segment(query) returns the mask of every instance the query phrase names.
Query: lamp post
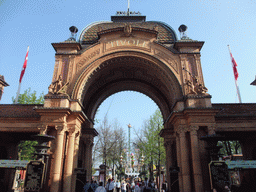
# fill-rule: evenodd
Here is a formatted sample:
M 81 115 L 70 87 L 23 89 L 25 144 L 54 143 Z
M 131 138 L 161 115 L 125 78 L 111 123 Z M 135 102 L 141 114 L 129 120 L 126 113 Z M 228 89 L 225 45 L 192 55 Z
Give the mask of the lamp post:
M 44 134 L 37 134 L 39 135 L 35 135 L 31 136 L 37 141 L 38 141 L 38 145 L 33 147 L 37 150 L 36 151 L 35 155 L 37 156 L 37 160 L 35 161 L 30 161 L 28 165 L 28 170 L 26 173 L 26 177 L 24 187 L 24 191 L 28 192 L 33 191 L 46 191 L 47 189 L 46 182 L 49 157 L 48 151 L 50 148 L 48 145 L 51 140 L 52 142 L 55 138 L 56 137 Z M 39 184 L 34 184 L 37 183 Z
M 158 159 L 159 157 L 158 162 L 158 187 L 159 191 L 161 191 L 161 187 L 160 182 L 161 184 L 160 177 L 161 176 L 160 169 L 160 163 L 161 159 L 159 158 L 161 158 L 160 147 L 160 138 L 158 134 Z M 158 131 L 160 134 L 160 128 L 158 123 Z
M 130 130 L 132 126 L 129 124 L 128 125 L 128 135 L 129 139 L 128 137 L 129 141 L 128 139 L 129 151 L 129 158 L 131 153 L 130 144 Z M 129 159 L 130 161 L 130 158 Z

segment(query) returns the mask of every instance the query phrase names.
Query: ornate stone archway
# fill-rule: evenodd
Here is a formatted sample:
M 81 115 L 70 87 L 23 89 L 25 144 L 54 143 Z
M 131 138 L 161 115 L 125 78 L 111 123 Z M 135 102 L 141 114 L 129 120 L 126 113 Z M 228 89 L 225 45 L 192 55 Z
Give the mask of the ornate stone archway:
M 109 96 L 120 91 L 131 90 L 140 92 L 148 96 L 156 102 L 162 112 L 165 124 L 161 134 L 165 139 L 167 154 L 172 150 L 175 156 L 167 156 L 167 167 L 171 166 L 176 162 L 181 169 L 179 180 L 180 191 L 189 191 L 193 188 L 197 191 L 203 189 L 203 181 L 199 153 L 203 152 L 198 149 L 199 142 L 197 134 L 200 126 L 211 127 L 215 124 L 214 116 L 216 112 L 211 106 L 210 96 L 204 85 L 200 60 L 200 52 L 203 42 L 189 40 L 177 42 L 160 43 L 164 32 L 170 35 L 168 39 L 173 40 L 177 39 L 173 30 L 160 23 L 151 23 L 145 27 L 137 26 L 137 22 L 123 24 L 112 22 L 118 26 L 107 27 L 103 24 L 98 24 L 97 42 L 90 46 L 84 42 L 91 29 L 97 27 L 93 25 L 81 33 L 80 42 L 68 41 L 52 44 L 56 51 L 56 59 L 53 77 L 53 82 L 49 88 L 49 93 L 45 98 L 44 108 L 37 109 L 41 116 L 42 124 L 46 125 L 46 120 L 53 116 L 52 109 L 62 109 L 63 113 L 58 113 L 59 118 L 56 122 L 48 125 L 57 127 L 61 126 L 61 129 L 57 128 L 57 140 L 54 154 L 61 153 L 65 135 L 68 134 L 67 139 L 68 152 L 67 157 L 68 162 L 64 169 L 64 179 L 67 183 L 63 189 L 69 191 L 70 187 L 75 186 L 75 168 L 85 168 L 87 180 L 91 177 L 91 153 L 93 142 L 93 137 L 98 134 L 93 128 L 93 120 L 97 109 L 101 103 Z M 57 181 L 63 173 L 59 172 L 62 158 L 57 156 L 53 158 L 54 164 L 51 174 L 51 191 L 57 191 L 61 188 Z M 74 140 L 80 148 L 78 154 L 74 156 Z M 172 180 L 168 174 L 168 183 Z M 176 144 L 173 150 L 172 143 Z M 192 164 L 189 162 L 192 157 Z
M 255 150 L 256 146 L 252 144 L 255 137 L 255 104 L 250 105 L 246 104 L 233 105 L 225 104 L 213 104 L 205 86 L 201 67 L 200 52 L 204 42 L 196 41 L 189 39 L 178 40 L 173 29 L 166 24 L 159 22 L 146 22 L 144 16 L 114 16 L 112 22 L 99 22 L 90 25 L 82 31 L 78 42 L 72 39 L 59 43 L 52 44 L 56 52 L 55 59 L 55 64 L 52 81 L 49 87 L 49 92 L 45 97 L 45 105 L 0 105 L 0 125 L 1 137 L 10 134 L 24 132 L 28 135 L 38 133 L 56 136 L 56 140 L 51 142 L 50 161 L 46 187 L 50 192 L 75 191 L 77 173 L 80 172 L 81 178 L 86 179 L 91 179 L 91 173 L 93 138 L 98 134 L 94 127 L 94 119 L 97 108 L 109 96 L 120 91 L 131 90 L 140 92 L 150 97 L 159 107 L 164 117 L 164 128 L 160 133 L 164 139 L 166 150 L 167 181 L 169 186 L 178 179 L 177 186 L 180 192 L 201 191 L 211 190 L 208 168 L 209 160 L 205 149 L 206 143 L 200 140 L 200 136 L 211 135 L 215 133 L 226 134 L 231 138 L 241 138 L 250 136 L 250 144 L 242 140 L 245 157 L 251 159 L 255 156 L 251 151 Z M 174 177 L 168 172 L 171 167 L 179 167 L 180 171 Z M 0 142 L 2 146 L 10 145 Z

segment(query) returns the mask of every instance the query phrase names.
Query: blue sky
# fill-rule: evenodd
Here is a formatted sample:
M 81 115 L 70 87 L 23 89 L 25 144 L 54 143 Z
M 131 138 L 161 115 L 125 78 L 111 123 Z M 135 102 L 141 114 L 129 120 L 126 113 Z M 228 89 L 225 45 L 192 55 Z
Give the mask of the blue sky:
M 243 103 L 255 103 L 256 87 L 249 85 L 255 79 L 256 43 L 256 4 L 255 0 L 182 0 L 178 1 L 162 0 L 157 1 L 147 0 L 130 0 L 130 11 L 138 11 L 147 16 L 146 21 L 162 21 L 171 26 L 176 32 L 179 39 L 178 27 L 182 24 L 188 25 L 187 36 L 194 40 L 206 41 L 201 51 L 201 60 L 205 83 L 211 95 L 213 103 L 234 103 L 238 102 L 228 48 L 228 43 L 238 66 L 239 77 L 238 82 Z M 27 68 L 22 82 L 21 93 L 26 89 L 36 90 L 38 94 L 42 92 L 47 93 L 52 77 L 55 60 L 55 52 L 51 44 L 64 41 L 70 37 L 69 27 L 73 25 L 77 27 L 80 33 L 83 28 L 96 21 L 110 21 L 110 17 L 118 11 L 127 11 L 127 0 L 99 0 L 95 1 L 69 0 L 39 0 L 35 1 L 27 0 L 0 0 L 0 74 L 5 76 L 5 80 L 10 86 L 5 88 L 3 97 L 0 103 L 5 104 L 11 103 L 11 97 L 16 95 L 19 78 L 28 45 L 30 49 Z M 110 120 L 117 118 L 123 127 L 130 123 L 136 128 L 140 127 L 143 121 L 149 117 L 157 108 L 151 99 L 141 94 L 132 92 L 123 92 L 108 98 L 102 105 L 97 118 L 102 119 L 107 112 Z

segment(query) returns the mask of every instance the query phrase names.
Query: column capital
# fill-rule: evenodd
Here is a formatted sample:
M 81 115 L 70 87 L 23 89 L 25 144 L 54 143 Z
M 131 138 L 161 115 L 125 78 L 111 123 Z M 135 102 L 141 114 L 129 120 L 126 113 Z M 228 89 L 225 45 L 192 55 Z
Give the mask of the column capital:
M 191 135 L 196 135 L 198 130 L 199 130 L 199 126 L 197 125 L 191 125 L 190 124 L 189 129 Z
M 44 124 L 40 124 L 39 126 L 38 124 L 38 128 L 40 132 L 40 134 L 46 134 L 48 126 L 49 125 Z
M 188 127 L 185 125 L 180 125 L 176 127 L 175 131 L 181 136 L 185 136 L 185 134 L 188 130 Z
M 200 54 L 194 54 L 194 58 L 197 60 L 200 60 L 201 56 Z
M 79 127 L 76 125 L 68 125 L 67 131 L 69 132 L 69 136 L 75 136 L 75 138 L 80 131 Z
M 67 126 L 64 124 L 60 125 L 55 125 L 55 129 L 56 129 L 58 134 L 62 134 L 63 133 L 67 130 Z

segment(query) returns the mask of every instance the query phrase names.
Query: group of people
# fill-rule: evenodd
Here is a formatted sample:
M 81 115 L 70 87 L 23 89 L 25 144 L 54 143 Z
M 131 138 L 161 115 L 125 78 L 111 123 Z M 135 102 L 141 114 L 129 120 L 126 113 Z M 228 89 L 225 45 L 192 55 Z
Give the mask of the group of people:
M 157 186 L 154 181 L 150 180 L 149 181 L 146 177 L 145 180 L 136 179 L 138 180 L 131 179 L 127 178 L 129 179 L 116 180 L 116 181 L 113 179 L 108 179 L 107 183 L 106 184 L 104 188 L 103 183 L 104 182 L 99 182 L 99 185 L 94 181 L 91 182 L 91 185 L 88 181 L 87 183 L 84 187 L 84 191 L 87 192 L 158 192 Z M 165 192 L 167 191 L 167 185 L 165 182 L 165 186 L 163 183 L 162 187 L 162 191 Z
M 157 186 L 154 181 L 149 180 L 149 182 L 147 178 L 144 180 L 146 181 L 142 180 L 125 180 L 123 179 L 121 183 L 121 192 L 154 192 L 158 191 Z M 118 190 L 117 192 L 119 192 Z

